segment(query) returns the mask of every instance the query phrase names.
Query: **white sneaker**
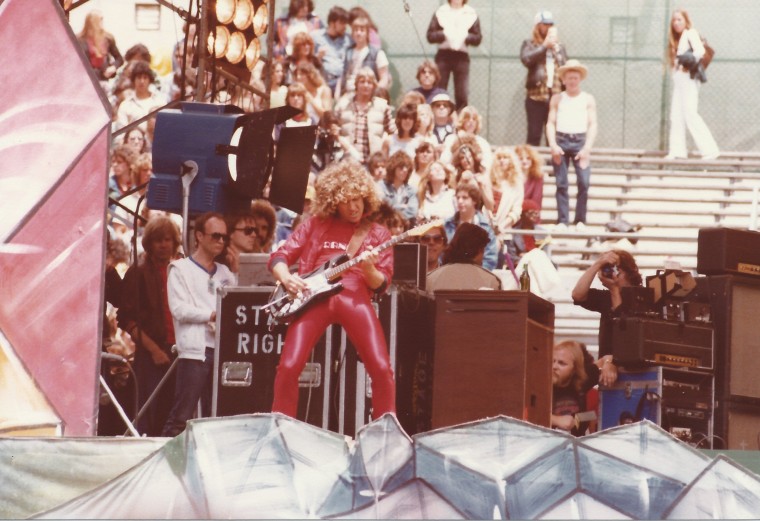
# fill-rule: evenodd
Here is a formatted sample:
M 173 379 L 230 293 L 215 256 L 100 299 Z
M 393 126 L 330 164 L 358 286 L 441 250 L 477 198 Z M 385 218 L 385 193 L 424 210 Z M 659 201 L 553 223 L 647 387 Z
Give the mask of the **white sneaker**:
M 585 224 L 582 222 L 579 222 L 575 223 L 575 231 L 578 232 L 585 232 L 586 228 Z
M 554 231 L 557 232 L 564 232 L 568 230 L 568 227 L 566 223 L 559 223 L 554 226 Z

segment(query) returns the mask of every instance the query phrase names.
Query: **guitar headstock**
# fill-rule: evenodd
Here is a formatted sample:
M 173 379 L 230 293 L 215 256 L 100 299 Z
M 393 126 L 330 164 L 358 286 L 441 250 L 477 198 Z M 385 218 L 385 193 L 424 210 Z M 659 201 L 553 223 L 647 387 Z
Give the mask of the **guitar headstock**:
M 405 235 L 414 237 L 421 236 L 431 229 L 444 226 L 444 221 L 441 219 L 436 219 L 421 224 L 407 231 Z

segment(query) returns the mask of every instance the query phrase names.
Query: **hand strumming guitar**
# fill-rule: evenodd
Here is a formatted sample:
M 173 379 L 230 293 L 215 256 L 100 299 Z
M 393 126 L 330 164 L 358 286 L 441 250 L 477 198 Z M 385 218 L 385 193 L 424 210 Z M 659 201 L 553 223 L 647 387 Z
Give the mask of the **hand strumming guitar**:
M 307 288 L 306 282 L 296 273 L 290 273 L 288 266 L 284 263 L 278 263 L 272 268 L 272 272 L 275 279 L 280 282 L 280 283 L 287 292 L 291 294 L 296 294 Z

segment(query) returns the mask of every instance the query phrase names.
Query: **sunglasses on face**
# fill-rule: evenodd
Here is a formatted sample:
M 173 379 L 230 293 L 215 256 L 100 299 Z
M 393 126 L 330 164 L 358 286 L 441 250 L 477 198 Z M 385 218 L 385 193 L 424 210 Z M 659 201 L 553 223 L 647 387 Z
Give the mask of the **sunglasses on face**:
M 428 244 L 426 243 L 442 244 L 444 239 L 443 235 L 437 235 L 424 235 L 420 237 L 420 242 L 423 243 Z
M 238 231 L 242 231 L 245 235 L 249 236 L 256 233 L 258 228 L 249 226 L 250 227 L 236 228 L 233 230 Z
M 216 232 L 212 233 L 203 233 L 211 237 L 213 241 L 217 242 L 221 241 L 225 242 L 225 243 L 229 241 L 229 235 L 220 233 Z

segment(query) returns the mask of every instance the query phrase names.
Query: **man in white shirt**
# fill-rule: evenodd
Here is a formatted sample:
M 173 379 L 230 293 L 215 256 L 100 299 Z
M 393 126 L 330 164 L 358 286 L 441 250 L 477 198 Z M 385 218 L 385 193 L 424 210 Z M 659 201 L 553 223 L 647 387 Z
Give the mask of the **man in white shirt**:
M 127 97 L 118 107 L 116 124 L 117 129 L 122 127 L 145 116 L 149 113 L 165 105 L 165 96 L 151 90 L 154 79 L 154 73 L 147 62 L 139 61 L 132 68 L 130 79 L 134 88 L 134 92 Z M 149 133 L 148 122 L 144 122 L 139 125 L 142 130 L 151 137 L 153 132 Z
M 169 306 L 173 319 L 178 355 L 174 404 L 162 432 L 162 436 L 173 437 L 184 431 L 187 420 L 191 419 L 200 398 L 204 415 L 210 414 L 212 380 L 214 359 L 217 290 L 236 283 L 235 277 L 225 265 L 215 262 L 215 258 L 222 253 L 229 238 L 225 221 L 222 215 L 210 212 L 201 215 L 196 219 L 194 232 L 197 248 L 190 256 L 170 263 L 168 278 L 168 294 Z
M 590 152 L 597 134 L 597 119 L 595 99 L 592 95 L 581 90 L 581 82 L 587 77 L 587 68 L 577 60 L 572 59 L 558 69 L 559 76 L 565 87 L 565 91 L 552 96 L 546 130 L 547 140 L 551 150 L 552 160 L 556 183 L 556 194 L 558 218 L 558 225 L 560 229 L 567 227 L 569 219 L 568 172 L 569 161 L 572 160 L 575 168 L 578 189 L 574 222 L 578 230 L 585 228 L 588 193 L 590 182 Z

